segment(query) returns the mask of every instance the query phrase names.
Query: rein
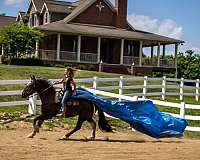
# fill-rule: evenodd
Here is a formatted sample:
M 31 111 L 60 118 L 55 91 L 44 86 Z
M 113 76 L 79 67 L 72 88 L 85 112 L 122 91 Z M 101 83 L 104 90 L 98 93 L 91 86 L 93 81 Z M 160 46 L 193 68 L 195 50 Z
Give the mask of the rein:
M 39 95 L 45 92 L 50 88 L 54 86 L 52 85 L 50 85 L 50 86 L 38 93 L 36 93 L 28 97 L 34 97 L 35 95 Z

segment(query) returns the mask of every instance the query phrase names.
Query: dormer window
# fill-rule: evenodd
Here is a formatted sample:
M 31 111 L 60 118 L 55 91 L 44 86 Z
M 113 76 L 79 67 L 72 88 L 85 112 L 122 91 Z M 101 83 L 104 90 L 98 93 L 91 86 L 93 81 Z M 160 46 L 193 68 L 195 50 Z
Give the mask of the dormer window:
M 49 13 L 47 12 L 45 12 L 44 17 L 44 24 L 50 23 L 49 22 Z
M 38 22 L 36 13 L 34 16 L 34 26 L 37 26 L 37 22 Z

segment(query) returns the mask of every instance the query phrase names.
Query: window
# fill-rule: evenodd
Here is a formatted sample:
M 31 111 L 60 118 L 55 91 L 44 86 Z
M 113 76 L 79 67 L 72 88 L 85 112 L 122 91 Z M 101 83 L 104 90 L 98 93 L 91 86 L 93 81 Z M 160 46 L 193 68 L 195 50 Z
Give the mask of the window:
M 47 12 L 45 12 L 44 17 L 44 24 L 47 24 L 49 21 L 49 13 Z
M 38 23 L 37 19 L 37 15 L 35 13 L 34 18 L 34 26 L 37 26 L 37 21 Z
M 32 13 L 29 18 L 29 26 L 32 26 L 32 20 L 33 22 L 32 17 Z
M 133 56 L 134 54 L 133 55 L 134 51 L 134 47 L 132 43 L 133 42 L 129 42 L 127 48 L 128 51 L 127 52 L 128 56 Z

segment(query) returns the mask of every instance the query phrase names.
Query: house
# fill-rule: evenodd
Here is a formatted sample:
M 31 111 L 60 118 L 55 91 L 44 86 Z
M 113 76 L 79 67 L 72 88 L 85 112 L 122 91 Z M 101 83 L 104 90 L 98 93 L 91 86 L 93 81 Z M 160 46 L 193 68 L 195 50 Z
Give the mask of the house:
M 115 0 L 115 6 L 108 0 L 80 0 L 76 2 L 66 2 L 54 0 L 31 0 L 26 14 L 28 15 L 28 25 L 36 28 L 43 32 L 45 36 L 41 42 L 37 42 L 36 46 L 35 57 L 50 62 L 60 62 L 84 64 L 92 64 L 96 66 L 101 66 L 103 71 L 120 72 L 124 73 L 126 72 L 146 74 L 156 71 L 177 71 L 177 59 L 178 47 L 183 41 L 135 29 L 127 20 L 127 0 Z M 170 61 L 164 59 L 167 45 L 174 45 L 174 59 Z M 144 57 L 143 52 L 144 48 L 149 48 L 149 52 L 150 57 Z M 157 53 L 156 56 L 153 55 L 156 46 Z M 162 55 L 161 52 L 161 46 L 162 48 Z
M 9 16 L 5 16 L 1 15 L 3 16 L 0 15 L 0 30 L 2 28 L 16 23 L 16 17 Z M 4 53 L 3 47 L 0 43 L 0 52 L 1 50 L 0 55 L 0 64 L 1 62 L 1 55 L 5 54 Z
M 16 19 L 16 21 L 20 24 L 27 24 L 29 19 L 29 16 L 25 13 L 27 12 L 21 11 L 20 10 Z

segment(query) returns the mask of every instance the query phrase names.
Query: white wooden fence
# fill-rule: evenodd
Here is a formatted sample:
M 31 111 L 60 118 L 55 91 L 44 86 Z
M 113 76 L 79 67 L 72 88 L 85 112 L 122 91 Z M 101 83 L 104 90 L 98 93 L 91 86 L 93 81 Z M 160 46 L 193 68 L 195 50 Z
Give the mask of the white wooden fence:
M 95 77 L 91 78 L 80 79 L 74 80 L 79 84 L 84 83 L 88 83 L 92 84 L 92 87 L 87 87 L 86 89 L 91 92 L 98 95 L 105 97 L 113 98 L 121 100 L 127 100 L 131 101 L 148 99 L 145 97 L 152 96 L 161 96 L 163 100 L 168 96 L 179 96 L 181 101 L 186 96 L 193 96 L 196 101 L 198 101 L 200 96 L 199 91 L 199 80 L 195 80 L 173 79 L 164 77 L 162 78 L 137 77 L 126 78 L 122 77 L 116 78 L 101 78 Z M 200 121 L 200 116 L 185 115 L 186 109 L 200 110 L 200 105 L 196 105 L 186 104 L 183 102 L 179 103 L 175 103 L 155 100 L 150 99 L 156 105 L 167 107 L 172 107 L 177 108 L 180 110 L 179 114 L 169 113 L 174 116 L 180 118 L 184 118 L 188 120 Z M 7 106 L 14 106 L 29 105 L 28 110 L 30 114 L 36 114 L 36 104 L 40 105 L 40 102 L 35 95 L 27 101 L 2 102 L 0 102 L 0 107 Z M 19 84 L 27 84 L 30 80 L 0 80 L 0 85 Z M 16 91 L 0 91 L 0 96 L 6 96 L 21 95 L 21 90 Z M 124 90 L 137 90 L 142 88 L 142 93 L 123 94 Z M 200 127 L 187 126 L 186 130 L 191 131 L 200 131 Z M 142 81 L 142 85 L 124 85 L 128 82 L 131 83 L 135 81 Z M 191 82 L 196 84 L 195 87 L 187 86 L 184 85 L 184 82 Z M 147 89 L 160 89 L 160 92 L 153 92 L 149 93 Z M 179 90 L 179 92 L 166 92 L 170 88 Z M 194 93 L 191 92 L 187 93 L 185 92 L 184 88 L 194 90 Z M 161 85 L 151 85 L 152 80 L 157 83 L 161 82 Z M 103 83 L 109 83 L 109 86 L 101 86 L 98 84 Z M 118 93 L 106 92 L 110 90 L 118 90 Z M 111 85 L 115 83 L 117 82 L 117 85 Z

